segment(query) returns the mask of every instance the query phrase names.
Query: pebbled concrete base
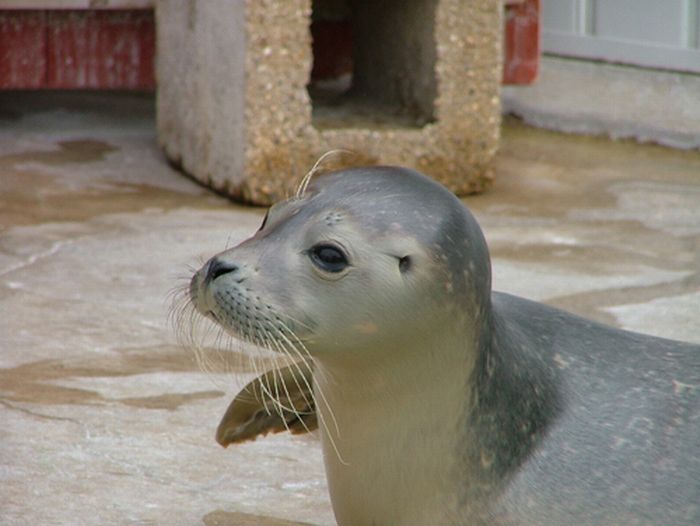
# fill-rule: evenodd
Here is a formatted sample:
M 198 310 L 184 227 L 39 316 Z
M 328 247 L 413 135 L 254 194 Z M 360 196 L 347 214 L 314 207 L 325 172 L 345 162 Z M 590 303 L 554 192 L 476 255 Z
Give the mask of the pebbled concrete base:
M 348 10 L 344 18 L 352 22 L 353 48 L 352 82 L 347 86 L 311 82 L 313 63 L 310 25 L 315 13 L 334 6 L 309 0 L 222 0 L 203 2 L 160 0 L 156 8 L 158 89 L 157 114 L 159 141 L 169 159 L 198 181 L 239 201 L 265 206 L 295 192 L 297 182 L 322 155 L 333 150 L 350 150 L 324 162 L 321 168 L 400 163 L 421 170 L 461 195 L 484 191 L 492 179 L 492 161 L 498 146 L 501 71 L 502 3 L 489 0 L 418 0 L 356 1 L 339 3 L 340 11 Z
M 190 271 L 210 255 L 249 236 L 259 225 L 265 210 L 242 207 L 215 196 L 170 168 L 156 146 L 153 99 L 131 95 L 49 94 L 3 94 L 0 100 L 0 409 L 0 524 L 284 525 L 283 519 L 327 526 L 334 523 L 327 495 L 319 445 L 315 437 L 279 435 L 223 450 L 213 440 L 214 431 L 233 394 L 253 373 L 235 353 L 207 355 L 212 372 L 204 374 L 188 350 L 178 347 L 167 320 L 171 291 L 186 284 Z M 465 199 L 483 226 L 492 251 L 495 286 L 622 327 L 700 342 L 700 154 L 632 143 L 558 135 L 506 121 L 494 188 L 485 195 Z

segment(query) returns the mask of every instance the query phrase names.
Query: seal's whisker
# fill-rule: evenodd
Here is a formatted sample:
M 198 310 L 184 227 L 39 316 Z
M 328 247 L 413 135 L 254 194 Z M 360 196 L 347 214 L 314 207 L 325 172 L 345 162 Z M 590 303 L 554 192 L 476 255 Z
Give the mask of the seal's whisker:
M 182 307 L 184 308 L 181 312 L 183 319 L 187 318 L 188 323 L 185 325 L 181 321 L 179 325 L 188 327 L 188 332 L 184 334 L 180 332 L 181 336 L 186 338 L 187 344 L 193 345 L 196 343 L 195 332 L 200 321 L 201 317 L 190 301 Z
M 275 371 L 280 374 L 279 382 L 281 382 L 284 391 L 290 406 L 291 410 L 290 412 L 295 416 L 297 420 L 301 422 L 306 429 L 306 425 L 303 420 L 301 416 L 296 408 L 293 403 L 292 397 L 289 391 L 285 380 L 280 371 L 278 366 L 276 366 Z M 266 330 L 265 332 L 268 336 L 269 341 L 281 352 L 286 353 L 280 346 L 278 341 L 271 336 Z M 288 419 L 282 417 L 285 428 L 290 431 L 287 420 Z
M 334 428 L 338 437 L 340 437 L 340 430 L 335 413 L 332 408 L 318 382 L 316 382 L 316 388 L 313 392 L 318 394 L 329 414 Z M 303 349 L 307 356 L 311 359 L 311 355 L 306 347 L 303 343 L 290 328 L 281 321 L 281 326 L 294 338 L 299 346 Z M 323 412 L 318 410 L 318 403 L 317 406 L 317 412 L 319 420 L 323 425 L 327 432 L 329 431 L 328 427 L 323 416 Z M 333 446 L 340 460 L 343 461 L 334 443 Z M 328 433 L 328 437 L 332 437 L 332 433 Z M 314 372 L 314 374 L 318 373 L 318 368 Z
M 271 413 L 267 405 L 267 401 L 264 390 L 261 385 L 260 390 L 256 389 L 254 383 L 253 394 L 255 398 L 258 402 L 262 404 L 267 414 L 270 415 Z M 249 357 L 249 362 L 251 363 L 255 376 L 258 380 L 258 383 L 262 382 L 262 374 L 259 368 L 259 365 L 255 359 L 251 354 Z
M 274 406 L 274 398 L 270 391 L 269 379 L 263 371 L 261 374 L 256 361 L 254 361 L 254 365 L 257 382 L 255 384 L 260 386 L 260 397 L 259 401 L 263 404 L 265 410 L 269 417 L 272 413 L 267 402 L 272 402 Z M 264 342 L 261 342 L 256 329 L 256 334 L 252 335 L 251 341 L 257 345 L 264 345 Z
M 201 342 L 214 341 L 211 345 L 203 346 L 198 340 L 195 344 L 196 354 L 200 367 L 210 378 L 217 386 L 226 387 L 217 379 L 217 375 L 226 371 L 227 358 L 228 354 L 223 351 L 224 339 L 227 337 L 226 332 L 206 318 L 198 317 L 198 327 L 204 326 L 203 334 L 201 338 Z
M 289 431 L 284 414 L 286 408 L 282 402 L 280 396 L 279 388 L 278 369 L 276 363 L 268 373 L 268 379 L 271 372 L 272 380 L 272 387 L 274 387 L 274 394 L 273 401 L 276 411 L 286 430 Z
M 188 320 L 187 326 L 190 328 L 182 337 L 186 340 L 188 346 L 192 348 L 194 352 L 195 360 L 199 368 L 202 369 L 202 352 L 199 340 L 195 335 L 199 331 L 200 319 L 199 315 L 193 310 L 188 310 L 183 312 L 183 316 L 187 316 Z
M 255 385 L 260 387 L 260 400 L 268 416 L 271 416 L 273 412 L 270 408 L 269 402 L 272 402 L 272 406 L 274 407 L 274 396 L 270 393 L 269 381 L 264 374 L 257 376 L 257 381 Z
M 185 266 L 189 273 L 189 275 L 187 275 L 187 280 L 189 284 L 190 279 L 191 281 L 192 274 L 196 273 L 201 265 L 197 266 L 190 264 L 186 264 Z M 200 256 L 200 263 L 202 262 L 202 258 Z
M 282 337 L 284 341 L 280 341 L 279 339 L 275 339 L 276 347 L 289 356 L 291 363 L 289 366 L 294 368 L 303 381 L 304 387 L 300 385 L 296 374 L 292 377 L 306 404 L 315 408 L 316 404 L 315 394 L 313 388 L 307 379 L 301 367 L 304 366 L 309 373 L 314 374 L 309 359 L 305 358 L 277 327 L 275 333 Z M 311 395 L 311 401 L 306 395 L 305 388 Z M 292 351 L 297 357 L 291 355 Z
M 187 313 L 195 310 L 190 300 L 188 293 L 189 289 L 188 285 L 182 285 L 171 288 L 166 297 L 170 300 L 170 305 L 168 311 L 168 320 L 171 326 L 175 329 L 176 335 L 183 336 L 183 327 L 187 326 L 183 322 Z
M 239 374 L 243 364 L 241 358 L 242 357 L 240 342 L 226 331 L 226 340 L 225 349 L 232 350 L 237 347 L 239 349 L 235 353 L 231 352 L 226 353 L 225 373 Z M 235 363 L 233 359 L 234 355 L 236 358 Z
M 204 361 L 206 372 L 211 376 L 213 376 L 215 372 L 215 365 L 212 358 L 211 353 L 207 352 L 207 348 L 201 348 L 202 352 L 202 357 Z M 214 326 L 207 324 L 205 326 L 204 338 L 203 339 L 204 341 L 210 339 L 212 334 L 219 335 L 219 330 Z M 214 346 L 214 351 L 217 352 L 217 350 Z M 216 346 L 216 338 L 214 338 L 215 344 Z M 202 323 L 200 319 L 200 324 Z
M 281 319 L 279 319 L 279 323 L 282 330 L 278 330 L 278 334 L 286 340 L 292 349 L 293 348 L 302 360 L 307 361 L 313 362 L 311 355 L 306 347 L 303 343 L 297 336 L 295 332 Z M 297 342 L 295 343 L 289 340 L 284 331 L 285 331 Z M 297 348 L 301 347 L 303 353 Z
M 214 368 L 207 348 L 202 345 L 198 338 L 197 339 L 193 333 L 192 338 L 193 348 L 195 352 L 195 356 L 198 367 L 208 376 L 213 377 L 214 373 Z M 201 320 L 197 319 L 195 330 L 201 330 Z M 205 327 L 205 335 L 213 329 L 210 327 Z
M 310 373 L 314 373 L 310 364 L 312 360 L 310 356 L 304 356 L 297 348 L 284 334 L 279 328 L 276 328 L 276 333 L 285 341 L 280 343 L 280 345 L 284 345 L 284 349 L 289 348 L 296 355 L 296 359 L 290 356 L 292 360 L 292 364 L 304 381 L 306 389 L 312 394 L 312 401 L 308 400 L 301 387 L 295 377 L 295 381 L 307 404 L 313 403 L 314 407 L 316 404 L 315 395 L 312 387 L 309 383 L 301 368 L 301 363 Z
M 204 361 L 205 357 L 197 334 L 202 332 L 201 326 L 202 322 L 201 318 L 194 312 L 190 312 L 190 330 L 188 334 L 189 342 L 190 346 L 192 346 L 195 352 L 195 358 L 199 367 L 206 372 L 205 363 Z
M 291 322 L 295 325 L 308 330 L 311 331 L 312 327 L 298 319 L 287 314 L 275 311 L 275 314 L 279 319 L 282 323 L 284 323 L 283 319 Z
M 216 347 L 218 351 L 218 355 L 220 360 L 221 372 L 225 374 L 236 373 L 232 363 L 232 358 L 234 355 L 233 348 L 234 350 L 234 341 L 226 331 L 221 331 L 217 337 L 217 341 L 221 342 L 220 347 L 218 344 Z
M 313 166 L 305 175 L 302 179 L 294 197 L 299 198 L 303 197 L 311 180 L 318 170 L 321 164 L 330 156 L 344 153 L 353 154 L 353 151 L 342 149 L 334 149 L 326 152 L 320 156 Z
M 275 391 L 275 396 L 273 400 L 278 410 L 278 414 L 283 421 L 285 426 L 289 431 L 286 420 L 284 417 L 283 410 L 295 414 L 299 418 L 301 417 L 291 403 L 291 396 L 282 377 L 277 364 L 274 364 L 272 371 L 271 369 Z M 290 403 L 289 407 L 282 402 L 280 398 L 279 385 L 282 382 L 282 386 Z M 269 344 L 275 345 L 274 339 L 270 339 L 263 334 L 260 335 L 262 339 Z
M 286 406 L 280 399 L 278 373 L 279 367 L 277 363 L 273 361 L 273 367 L 261 376 L 260 378 L 266 382 L 266 389 L 272 403 L 275 408 L 278 415 L 284 420 L 283 412 L 288 411 L 293 412 L 293 410 Z M 256 330 L 258 344 L 266 348 L 269 348 L 269 344 L 266 338 L 257 331 Z
M 193 270 L 188 264 L 188 268 L 186 274 L 185 272 L 174 274 L 170 276 L 170 280 L 176 283 L 174 287 L 173 286 L 171 290 L 179 291 L 181 288 L 188 292 L 190 284 Z
M 229 358 L 230 354 L 224 350 L 228 348 L 224 340 L 230 338 L 227 332 L 221 329 L 217 326 L 218 329 L 214 341 L 214 347 L 219 365 L 218 370 L 224 373 L 229 373 L 230 363 Z
M 297 388 L 301 394 L 304 401 L 307 405 L 314 407 L 316 406 L 315 394 L 313 388 L 307 379 L 301 367 L 304 366 L 310 374 L 313 374 L 313 370 L 308 361 L 301 357 L 293 359 L 290 367 L 293 367 L 297 371 L 298 375 L 294 375 L 293 378 Z M 296 376 L 300 376 L 303 382 L 303 388 Z M 311 393 L 311 400 L 307 397 L 306 392 Z M 294 352 L 300 356 L 300 353 L 294 348 Z M 278 345 L 284 345 L 281 341 Z
M 174 278 L 180 281 L 187 280 L 183 284 L 174 286 L 167 292 L 166 297 L 171 302 L 170 311 L 180 306 L 185 303 L 189 300 L 188 294 L 189 286 L 189 279 L 183 277 L 179 278 Z
M 286 419 L 284 416 L 284 411 L 289 411 L 293 412 L 293 408 L 287 407 L 283 402 L 281 397 L 280 388 L 280 384 L 283 380 L 280 374 L 279 367 L 276 363 L 271 370 L 272 374 L 272 379 L 275 392 L 275 401 L 278 411 L 280 417 L 284 423 L 287 430 L 289 430 L 286 425 Z

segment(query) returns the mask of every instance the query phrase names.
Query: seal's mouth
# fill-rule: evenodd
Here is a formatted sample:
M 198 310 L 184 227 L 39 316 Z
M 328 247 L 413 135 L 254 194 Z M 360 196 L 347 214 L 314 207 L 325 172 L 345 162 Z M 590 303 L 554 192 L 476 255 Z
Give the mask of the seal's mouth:
M 307 347 L 310 343 L 310 337 L 313 333 L 309 323 L 289 316 L 283 308 L 275 304 L 260 291 L 255 291 L 246 275 L 242 275 L 246 267 L 228 262 L 222 258 L 213 258 L 192 276 L 188 290 L 189 304 L 204 323 L 201 332 L 214 335 L 214 339 L 218 339 L 217 345 L 222 344 L 233 345 L 231 338 L 245 344 L 249 344 L 263 351 L 277 355 L 285 355 L 295 360 L 309 359 L 310 353 Z M 196 319 L 190 318 L 190 324 L 197 324 Z M 255 355 L 254 349 L 249 350 Z
M 200 309 L 195 304 L 195 310 L 205 318 L 216 324 L 218 328 L 237 340 L 248 343 L 275 354 L 287 354 L 290 349 L 297 351 L 300 346 L 307 354 L 306 345 L 313 341 L 309 334 L 298 334 L 295 324 L 290 321 L 285 324 L 279 315 L 265 318 L 264 321 L 258 320 L 255 324 L 248 326 L 227 323 L 228 314 L 224 312 L 218 312 L 212 308 Z M 304 324 L 303 329 L 309 329 Z

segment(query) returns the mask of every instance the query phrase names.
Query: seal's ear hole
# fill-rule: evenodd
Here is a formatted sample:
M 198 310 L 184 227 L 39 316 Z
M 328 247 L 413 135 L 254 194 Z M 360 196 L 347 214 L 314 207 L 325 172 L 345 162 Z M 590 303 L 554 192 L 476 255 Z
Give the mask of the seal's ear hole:
M 400 272 L 404 273 L 411 269 L 412 263 L 410 256 L 406 255 L 407 256 L 400 257 L 399 260 L 399 268 Z

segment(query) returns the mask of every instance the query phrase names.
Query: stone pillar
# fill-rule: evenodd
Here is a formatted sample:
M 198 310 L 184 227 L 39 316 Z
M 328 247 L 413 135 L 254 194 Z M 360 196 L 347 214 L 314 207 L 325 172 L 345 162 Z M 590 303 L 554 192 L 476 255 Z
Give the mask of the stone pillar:
M 498 143 L 500 108 L 502 2 L 488 0 L 332 0 L 334 13 L 344 13 L 352 31 L 352 71 L 349 78 L 315 84 L 310 78 L 313 62 L 310 27 L 313 14 L 323 12 L 325 0 L 226 0 L 158 0 L 157 13 L 158 138 L 167 156 L 193 177 L 223 193 L 248 203 L 269 204 L 292 193 L 300 180 L 322 154 L 333 149 L 352 150 L 356 155 L 335 155 L 332 167 L 374 164 L 394 164 L 414 167 L 442 182 L 459 195 L 483 190 L 491 176 L 491 162 Z

